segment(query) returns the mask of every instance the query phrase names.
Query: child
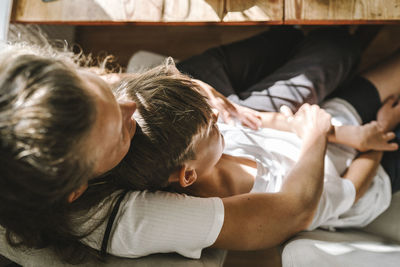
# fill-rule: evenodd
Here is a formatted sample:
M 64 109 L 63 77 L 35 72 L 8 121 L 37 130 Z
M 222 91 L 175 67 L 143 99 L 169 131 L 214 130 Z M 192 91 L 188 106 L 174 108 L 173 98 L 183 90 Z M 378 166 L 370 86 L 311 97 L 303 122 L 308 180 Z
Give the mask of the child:
M 299 157 L 301 141 L 294 133 L 281 130 L 296 132 L 296 126 L 303 111 L 317 106 L 304 105 L 294 116 L 286 117 L 282 114 L 270 113 L 260 113 L 263 119 L 264 126 L 270 126 L 273 119 L 275 129 L 263 129 L 258 131 L 217 123 L 218 116 L 212 112 L 204 97 L 198 91 L 198 85 L 189 78 L 179 73 L 174 66 L 168 65 L 151 70 L 133 79 L 124 81 L 119 88 L 127 88 L 128 96 L 137 103 L 138 109 L 137 119 L 139 127 L 133 139 L 129 157 L 116 169 L 116 173 L 124 173 L 118 179 L 136 189 L 166 189 L 198 196 L 209 197 L 214 196 L 223 197 L 250 192 L 278 192 L 286 175 Z M 312 230 L 318 227 L 339 227 L 364 226 L 373 220 L 389 206 L 391 198 L 391 190 L 390 179 L 379 163 L 383 153 L 375 151 L 365 153 L 356 158 L 357 154 L 356 149 L 332 143 L 328 148 L 325 159 L 324 191 L 313 221 L 308 229 Z M 347 101 L 337 98 L 325 102 L 322 106 L 332 117 L 332 121 L 336 126 L 330 140 L 343 144 L 347 144 L 364 151 L 371 149 L 396 150 L 398 145 L 387 143 L 394 138 L 394 133 L 386 132 L 392 129 L 382 129 L 376 121 L 358 127 L 360 121 L 354 109 Z M 394 116 L 384 115 L 394 121 Z M 131 179 L 125 177 L 136 177 Z

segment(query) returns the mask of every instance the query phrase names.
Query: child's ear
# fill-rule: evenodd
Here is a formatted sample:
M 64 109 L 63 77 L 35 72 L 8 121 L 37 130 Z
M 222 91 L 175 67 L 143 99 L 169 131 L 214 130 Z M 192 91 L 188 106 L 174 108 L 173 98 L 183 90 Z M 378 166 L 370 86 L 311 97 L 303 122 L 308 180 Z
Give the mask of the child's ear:
M 192 185 L 197 179 L 197 173 L 195 169 L 191 168 L 187 165 L 186 164 L 182 166 L 176 171 L 171 174 L 168 179 L 169 183 L 179 182 L 180 186 L 184 188 L 185 187 Z

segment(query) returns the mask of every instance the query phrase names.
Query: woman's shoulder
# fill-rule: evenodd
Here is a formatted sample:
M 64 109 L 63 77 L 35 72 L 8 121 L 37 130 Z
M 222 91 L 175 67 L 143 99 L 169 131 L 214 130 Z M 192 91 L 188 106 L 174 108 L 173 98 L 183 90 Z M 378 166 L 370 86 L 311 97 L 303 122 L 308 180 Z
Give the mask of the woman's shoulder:
M 202 248 L 209 246 L 216 240 L 222 226 L 224 218 L 224 207 L 221 198 L 204 198 L 194 197 L 183 194 L 160 191 L 128 191 L 123 197 L 116 217 L 113 226 L 110 243 L 109 252 L 114 255 L 129 257 L 135 257 L 162 252 L 177 252 L 187 257 L 196 258 L 199 256 Z M 83 242 L 93 248 L 99 249 L 101 240 L 105 227 L 105 223 L 93 232 L 90 237 L 86 238 Z M 106 201 L 109 203 L 115 203 L 115 197 L 121 196 L 122 191 L 113 192 L 113 197 Z M 188 235 L 192 243 L 195 242 L 196 249 L 192 251 L 186 251 L 189 244 Z M 158 240 L 158 245 L 155 247 L 151 240 Z M 183 230 L 187 236 L 180 235 Z M 163 236 L 162 240 L 157 239 L 161 236 Z

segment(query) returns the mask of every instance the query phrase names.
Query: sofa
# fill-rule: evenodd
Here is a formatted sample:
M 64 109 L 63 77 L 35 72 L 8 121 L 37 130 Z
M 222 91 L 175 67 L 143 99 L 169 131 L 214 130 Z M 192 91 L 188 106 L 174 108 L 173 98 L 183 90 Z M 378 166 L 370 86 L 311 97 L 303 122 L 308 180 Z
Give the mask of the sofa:
M 296 235 L 282 246 L 282 265 L 286 267 L 308 267 L 312 266 L 325 267 L 337 266 L 366 267 L 370 266 L 395 267 L 400 267 L 400 191 L 393 196 L 391 206 L 374 221 L 363 229 L 353 229 L 339 230 L 332 232 L 318 229 L 310 232 L 302 232 Z

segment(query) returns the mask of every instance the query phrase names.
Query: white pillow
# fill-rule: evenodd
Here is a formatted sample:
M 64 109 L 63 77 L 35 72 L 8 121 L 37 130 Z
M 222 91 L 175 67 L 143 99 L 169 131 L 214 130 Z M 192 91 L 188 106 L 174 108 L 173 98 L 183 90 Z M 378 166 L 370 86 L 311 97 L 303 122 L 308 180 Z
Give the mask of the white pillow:
M 376 234 L 381 236 L 387 238 L 400 242 L 400 192 L 393 195 L 392 201 L 390 207 L 382 214 L 375 220 L 370 224 L 363 229 L 370 233 Z

